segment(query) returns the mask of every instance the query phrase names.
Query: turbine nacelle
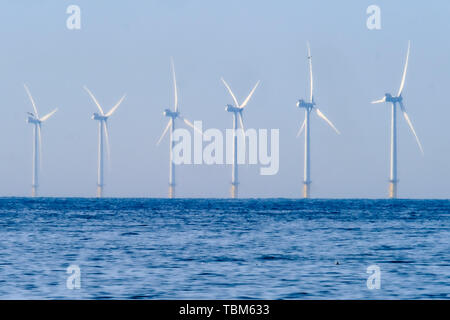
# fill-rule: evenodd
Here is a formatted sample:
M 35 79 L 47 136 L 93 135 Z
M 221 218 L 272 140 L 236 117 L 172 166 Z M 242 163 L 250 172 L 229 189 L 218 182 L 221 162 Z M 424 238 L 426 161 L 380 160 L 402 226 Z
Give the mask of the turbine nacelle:
M 385 96 L 385 101 L 388 102 L 395 103 L 400 102 L 402 101 L 402 97 L 400 93 L 400 95 L 396 97 L 391 95 L 392 94 L 386 93 Z
M 296 105 L 299 108 L 304 108 L 310 110 L 315 106 L 315 102 L 314 101 L 312 102 L 307 102 L 302 99 L 298 100 L 298 101 Z
M 27 119 L 27 123 L 38 124 L 42 123 L 41 122 L 40 120 L 30 116 Z
M 229 112 L 241 112 L 242 110 L 243 109 L 237 108 L 235 106 L 228 104 L 227 104 L 225 108 L 226 111 Z
M 166 116 L 171 118 L 175 118 L 174 119 L 178 117 L 179 116 L 179 112 L 174 112 L 167 108 L 168 109 L 165 109 L 163 113 L 165 117 Z
M 28 116 L 27 121 L 26 119 L 27 123 L 37 124 L 40 124 L 41 122 L 33 113 L 27 112 Z
M 109 118 L 106 116 L 102 115 L 98 113 L 94 113 L 92 117 L 91 118 L 91 119 L 96 120 L 103 121 L 101 120 L 106 120 Z

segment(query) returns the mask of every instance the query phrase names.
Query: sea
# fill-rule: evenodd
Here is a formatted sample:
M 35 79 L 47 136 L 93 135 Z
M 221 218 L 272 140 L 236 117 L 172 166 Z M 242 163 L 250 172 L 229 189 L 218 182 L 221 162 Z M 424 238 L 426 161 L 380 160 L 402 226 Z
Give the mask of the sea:
M 407 200 L 247 199 L 113 199 L 59 198 L 0 198 L 0 299 L 450 299 L 450 200 Z

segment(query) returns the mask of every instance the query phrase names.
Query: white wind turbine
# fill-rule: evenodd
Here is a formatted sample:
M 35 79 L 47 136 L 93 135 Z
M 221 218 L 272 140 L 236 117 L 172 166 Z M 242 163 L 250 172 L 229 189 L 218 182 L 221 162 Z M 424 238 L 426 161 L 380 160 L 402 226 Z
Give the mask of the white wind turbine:
M 227 83 L 222 77 L 221 79 L 231 96 L 235 104 L 234 106 L 229 104 L 226 106 L 225 110 L 229 112 L 233 113 L 233 157 L 232 170 L 231 193 L 231 197 L 234 198 L 238 197 L 238 186 L 239 182 L 238 178 L 237 149 L 237 136 L 236 132 L 238 127 L 238 118 L 239 120 L 241 129 L 244 135 L 243 140 L 245 144 L 245 134 L 242 113 L 260 82 L 258 81 L 242 104 L 239 104 L 229 85 Z
M 99 140 L 98 149 L 98 163 L 97 186 L 97 197 L 100 198 L 103 196 L 104 180 L 104 141 L 106 141 L 106 148 L 107 152 L 108 160 L 110 159 L 110 153 L 109 138 L 107 121 L 110 116 L 115 112 L 125 98 L 124 94 L 119 101 L 105 114 L 102 108 L 90 90 L 84 85 L 84 88 L 97 106 L 99 113 L 94 113 L 91 119 L 99 121 L 98 126 L 98 136 Z
M 411 130 L 414 135 L 421 152 L 423 155 L 423 150 L 422 146 L 404 106 L 403 101 L 402 93 L 404 88 L 409 59 L 410 49 L 410 42 L 409 40 L 405 64 L 401 81 L 400 87 L 396 96 L 386 93 L 383 98 L 372 102 L 373 104 L 382 103 L 391 103 L 391 128 L 390 165 L 389 195 L 390 198 L 397 198 L 397 186 L 398 182 L 397 165 L 397 111 L 396 104 L 398 103 L 406 121 Z
M 34 101 L 28 88 L 24 83 L 24 87 L 31 102 L 34 112 L 35 113 L 28 112 L 27 122 L 34 125 L 34 133 L 33 142 L 34 140 L 33 148 L 32 187 L 32 197 L 36 197 L 38 195 L 39 177 L 39 171 L 41 160 L 41 150 L 42 146 L 41 133 L 41 127 L 42 123 L 49 119 L 58 109 L 57 108 L 52 111 L 44 116 L 40 118 Z
M 297 103 L 297 107 L 305 109 L 305 118 L 303 123 L 297 135 L 297 137 L 301 135 L 302 131 L 305 130 L 304 162 L 303 198 L 310 198 L 310 186 L 311 182 L 310 171 L 310 114 L 312 110 L 315 110 L 316 114 L 325 121 L 335 130 L 337 134 L 341 134 L 340 133 L 333 124 L 321 111 L 316 105 L 313 94 L 313 81 L 312 62 L 312 58 L 309 43 L 307 43 L 309 68 L 310 88 L 310 92 L 309 101 L 305 101 L 301 98 Z
M 175 198 L 175 164 L 173 160 L 173 149 L 175 144 L 173 139 L 173 135 L 175 128 L 175 120 L 180 119 L 184 121 L 184 123 L 203 135 L 202 131 L 196 127 L 187 119 L 182 116 L 179 111 L 178 102 L 178 96 L 176 78 L 175 69 L 173 59 L 171 59 L 171 66 L 173 79 L 174 91 L 174 104 L 173 111 L 170 110 L 170 108 L 166 108 L 163 113 L 169 120 L 164 130 L 157 143 L 159 145 L 170 128 L 169 157 L 169 187 L 168 198 Z

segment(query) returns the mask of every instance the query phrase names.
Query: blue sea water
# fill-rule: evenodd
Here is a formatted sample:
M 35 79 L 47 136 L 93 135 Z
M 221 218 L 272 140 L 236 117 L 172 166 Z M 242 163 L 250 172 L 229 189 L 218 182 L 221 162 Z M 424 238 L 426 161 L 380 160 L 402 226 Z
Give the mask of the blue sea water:
M 216 199 L 105 199 L 45 198 L 39 199 L 17 198 L 0 198 L 0 299 L 254 299 L 450 299 L 450 200 L 317 200 L 259 199 L 226 200 Z M 80 280 L 81 289 L 67 289 L 68 265 L 78 265 L 81 271 Z M 366 283 L 368 278 L 367 267 L 376 264 L 380 269 L 380 289 L 369 290 Z

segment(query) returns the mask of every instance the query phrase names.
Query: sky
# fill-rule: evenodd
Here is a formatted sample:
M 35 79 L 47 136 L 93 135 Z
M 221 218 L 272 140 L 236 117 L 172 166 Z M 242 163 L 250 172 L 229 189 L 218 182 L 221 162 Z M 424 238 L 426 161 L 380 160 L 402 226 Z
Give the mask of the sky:
M 167 139 L 155 145 L 167 122 L 162 112 L 173 104 L 170 57 L 175 61 L 179 91 L 180 110 L 190 121 L 203 120 L 203 128 L 231 129 L 232 117 L 223 108 L 233 102 L 220 80 L 223 75 L 241 102 L 258 80 L 262 81 L 244 112 L 246 129 L 280 129 L 280 165 L 278 174 L 266 177 L 259 174 L 260 165 L 240 165 L 240 197 L 301 197 L 303 174 L 303 138 L 295 138 L 305 113 L 296 107 L 296 100 L 307 97 L 308 88 L 307 41 L 311 44 L 315 83 L 315 102 L 343 134 L 338 135 L 314 114 L 311 118 L 311 158 L 312 196 L 319 198 L 383 198 L 387 196 L 389 173 L 389 108 L 387 104 L 371 105 L 370 101 L 381 97 L 387 92 L 398 92 L 408 41 L 411 40 L 411 53 L 403 98 L 425 152 L 423 157 L 405 121 L 399 116 L 399 196 L 405 198 L 448 198 L 450 194 L 450 145 L 448 91 L 450 76 L 450 42 L 446 40 L 450 30 L 448 1 L 434 1 L 432 6 L 416 1 L 196 1 L 42 1 L 8 0 L 0 3 L 0 96 L 0 196 L 29 196 L 31 189 L 33 127 L 26 123 L 26 112 L 33 111 L 22 84 L 28 85 L 41 115 L 58 106 L 59 111 L 42 126 L 43 147 L 40 195 L 56 197 L 95 197 L 97 162 L 97 123 L 90 119 L 96 108 L 82 86 L 88 86 L 104 108 L 109 110 L 125 92 L 127 97 L 109 121 L 111 162 L 105 178 L 105 197 L 166 197 L 168 188 L 169 148 Z M 181 197 L 229 197 L 231 169 L 230 165 L 179 165 L 177 169 L 177 195 Z M 366 25 L 368 5 L 377 4 L 381 10 L 381 30 L 369 30 Z M 66 26 L 68 5 L 78 5 L 81 10 L 81 30 L 69 30 Z

